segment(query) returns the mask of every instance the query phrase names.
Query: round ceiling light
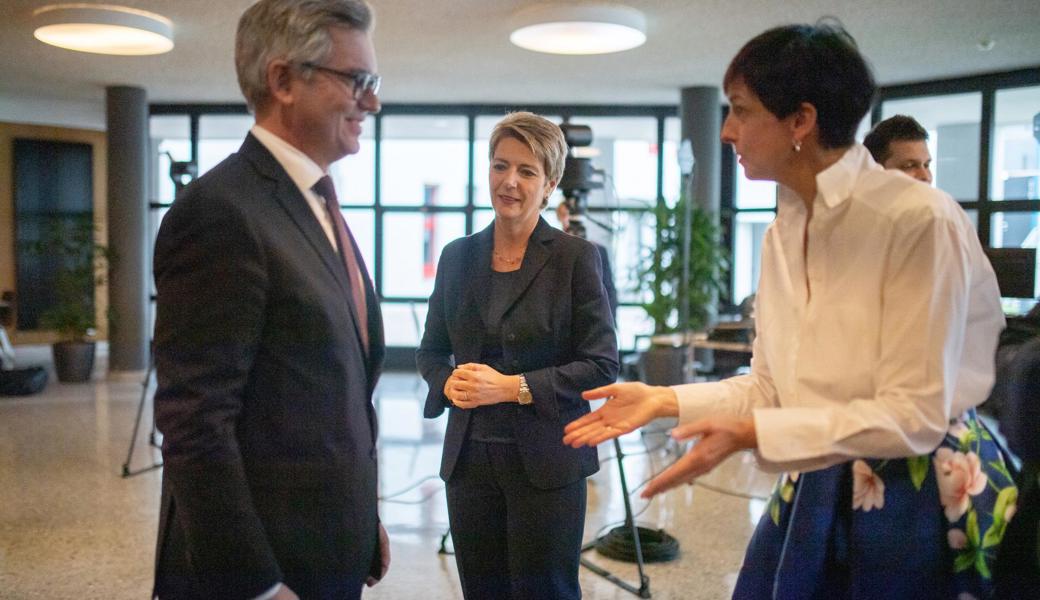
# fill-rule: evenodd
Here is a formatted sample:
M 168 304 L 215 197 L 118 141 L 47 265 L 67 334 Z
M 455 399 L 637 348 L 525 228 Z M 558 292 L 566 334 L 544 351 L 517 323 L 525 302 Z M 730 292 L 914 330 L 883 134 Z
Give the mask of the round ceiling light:
M 646 40 L 646 23 L 644 15 L 636 9 L 614 4 L 577 4 L 559 5 L 536 5 L 517 12 L 513 18 L 514 29 L 509 40 L 519 47 L 538 52 L 572 55 L 603 54 L 628 50 L 642 45 Z
M 71 50 L 101 54 L 138 56 L 160 54 L 170 51 L 174 45 L 172 39 L 173 23 L 165 17 L 145 11 L 115 5 L 74 3 L 45 6 L 34 11 L 33 20 L 36 27 L 34 37 L 47 44 Z

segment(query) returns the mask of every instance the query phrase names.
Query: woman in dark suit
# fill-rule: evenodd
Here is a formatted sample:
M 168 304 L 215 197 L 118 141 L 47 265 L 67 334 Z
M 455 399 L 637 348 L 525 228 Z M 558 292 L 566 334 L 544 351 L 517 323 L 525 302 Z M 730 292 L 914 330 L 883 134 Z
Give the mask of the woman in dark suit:
M 597 249 L 590 243 L 552 228 L 539 216 L 562 174 L 567 147 L 559 126 L 530 113 L 513 113 L 496 125 L 490 140 L 489 186 L 496 220 L 483 231 L 451 242 L 442 253 L 417 362 L 430 389 L 423 415 L 430 419 L 450 410 L 440 473 L 446 484 L 450 524 L 462 588 L 467 599 L 580 598 L 578 571 L 586 501 L 586 477 L 599 470 L 595 448 L 573 449 L 562 445 L 563 425 L 589 411 L 579 391 L 614 381 L 619 367 L 616 340 Z

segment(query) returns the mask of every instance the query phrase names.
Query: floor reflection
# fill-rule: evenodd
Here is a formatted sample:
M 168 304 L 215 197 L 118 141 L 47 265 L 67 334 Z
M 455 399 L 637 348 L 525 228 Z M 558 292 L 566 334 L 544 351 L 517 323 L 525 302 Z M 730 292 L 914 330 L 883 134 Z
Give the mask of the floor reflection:
M 0 587 L 3 598 L 143 598 L 150 589 L 161 470 L 125 479 L 120 477 L 142 389 L 138 381 L 98 381 L 83 385 L 59 385 L 52 380 L 45 392 L 32 398 L 0 399 Z M 684 447 L 672 442 L 661 428 L 644 434 L 632 433 L 622 439 L 623 464 L 633 508 L 640 526 L 665 530 L 680 541 L 680 559 L 646 567 L 653 598 L 710 599 L 729 597 L 745 546 L 775 479 L 758 471 L 750 454 L 735 455 L 702 480 L 703 485 L 683 486 L 648 503 L 637 496 L 643 484 L 677 457 Z M 414 373 L 387 373 L 378 387 L 376 403 L 380 417 L 380 469 L 381 517 L 392 537 L 393 563 L 386 581 L 365 592 L 365 598 L 431 600 L 461 598 L 452 556 L 438 552 L 448 524 L 442 482 L 437 476 L 446 417 L 428 421 L 420 416 L 427 387 Z M 586 541 L 625 520 L 618 459 L 612 442 L 600 446 L 601 471 L 590 478 Z M 585 598 L 607 599 L 635 597 L 584 568 L 580 577 Z M 144 466 L 161 457 L 147 443 L 150 406 L 146 402 L 143 426 L 138 435 L 132 467 Z M 609 560 L 590 552 L 585 556 L 629 582 L 637 582 L 636 565 Z M 19 348 L 22 365 L 47 361 L 44 350 Z

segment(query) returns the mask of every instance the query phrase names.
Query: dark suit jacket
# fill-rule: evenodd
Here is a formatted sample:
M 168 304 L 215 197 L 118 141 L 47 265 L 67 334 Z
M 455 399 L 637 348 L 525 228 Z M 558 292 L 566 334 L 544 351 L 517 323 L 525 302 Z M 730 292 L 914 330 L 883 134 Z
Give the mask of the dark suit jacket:
M 156 422 L 163 436 L 164 476 L 156 571 L 156 590 L 161 597 L 251 598 L 281 581 L 302 587 L 365 578 L 377 541 L 376 420 L 371 400 L 384 352 L 379 302 L 366 276 L 370 348 L 367 355 L 362 345 L 346 269 L 296 185 L 267 150 L 250 134 L 238 151 L 184 190 L 164 219 L 156 242 L 154 266 L 158 296 L 154 347 L 158 385 L 155 397 Z
M 522 261 L 516 297 L 502 316 L 503 361 L 509 366 L 507 375 L 524 373 L 533 397 L 533 405 L 519 407 L 516 425 L 517 441 L 530 484 L 546 489 L 562 486 L 598 471 L 596 448 L 575 449 L 562 445 L 563 425 L 590 411 L 588 403 L 579 396 L 583 390 L 611 383 L 617 378 L 619 363 L 616 337 L 601 274 L 599 253 L 593 244 L 550 227 L 543 219 L 539 219 Z M 451 406 L 440 474 L 445 481 L 450 479 L 467 432 L 471 411 L 452 407 L 442 390 L 455 365 L 480 361 L 484 330 L 481 307 L 490 284 L 494 223 L 479 233 L 453 241 L 442 251 L 422 341 L 416 356 L 419 368 L 429 387 L 423 416 L 433 419 Z

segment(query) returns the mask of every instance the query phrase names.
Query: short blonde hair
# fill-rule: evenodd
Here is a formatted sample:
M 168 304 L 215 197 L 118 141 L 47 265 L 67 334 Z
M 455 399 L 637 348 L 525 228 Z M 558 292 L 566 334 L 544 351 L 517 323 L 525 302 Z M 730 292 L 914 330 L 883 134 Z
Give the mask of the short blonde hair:
M 555 185 L 559 183 L 563 173 L 568 148 L 563 133 L 558 125 L 542 117 L 529 112 L 515 112 L 509 114 L 496 125 L 491 135 L 489 143 L 489 160 L 493 159 L 496 148 L 499 142 L 506 137 L 513 138 L 524 143 L 541 162 L 547 178 Z M 543 199 L 542 208 L 547 207 L 548 197 Z

